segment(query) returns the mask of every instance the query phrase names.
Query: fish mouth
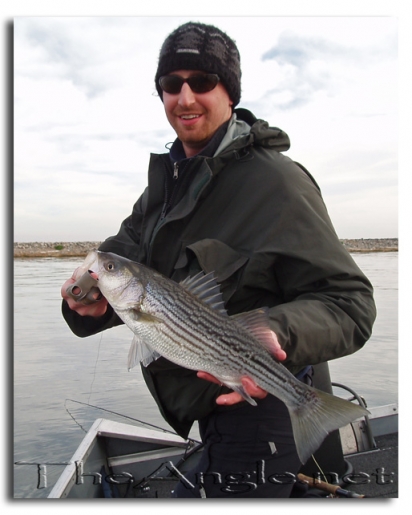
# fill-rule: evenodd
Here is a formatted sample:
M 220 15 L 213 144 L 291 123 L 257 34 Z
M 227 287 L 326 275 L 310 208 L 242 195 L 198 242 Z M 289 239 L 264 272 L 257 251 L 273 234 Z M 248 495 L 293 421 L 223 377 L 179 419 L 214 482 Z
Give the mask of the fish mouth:
M 66 289 L 66 293 L 77 302 L 80 302 L 85 305 L 93 303 L 101 299 L 102 295 L 97 285 L 98 281 L 98 275 L 95 270 L 94 270 L 97 264 L 97 251 L 90 251 L 82 265 L 76 269 L 74 276 L 75 282 Z
M 91 250 L 86 257 L 82 267 L 91 273 L 96 273 L 97 275 L 98 269 L 98 252 L 100 251 L 95 250 Z
M 95 273 L 91 272 L 89 270 L 82 275 L 72 284 L 66 289 L 66 293 L 77 302 L 79 302 L 85 305 L 88 305 L 98 301 L 102 298 L 102 294 L 98 287 L 97 288 L 98 279 Z

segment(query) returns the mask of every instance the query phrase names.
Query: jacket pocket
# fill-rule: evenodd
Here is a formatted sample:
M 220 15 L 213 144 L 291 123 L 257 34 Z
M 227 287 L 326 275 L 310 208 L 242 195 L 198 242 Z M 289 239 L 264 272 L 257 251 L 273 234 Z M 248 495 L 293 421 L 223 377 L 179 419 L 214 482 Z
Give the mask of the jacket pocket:
M 175 267 L 176 273 L 180 280 L 189 275 L 193 276 L 195 274 L 202 271 L 206 274 L 212 272 L 220 286 L 224 302 L 227 302 L 237 289 L 243 271 L 249 259 L 246 255 L 240 253 L 219 240 L 213 239 L 203 239 L 184 247 L 178 260 Z

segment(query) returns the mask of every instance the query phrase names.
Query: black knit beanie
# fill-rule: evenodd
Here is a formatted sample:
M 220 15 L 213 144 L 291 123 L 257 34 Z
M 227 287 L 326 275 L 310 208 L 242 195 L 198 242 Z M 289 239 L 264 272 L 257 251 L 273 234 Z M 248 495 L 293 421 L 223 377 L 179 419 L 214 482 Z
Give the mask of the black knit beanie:
M 240 56 L 235 42 L 223 32 L 212 25 L 194 22 L 189 22 L 180 26 L 169 35 L 164 42 L 160 51 L 158 67 L 155 79 L 156 88 L 161 99 L 163 94 L 159 84 L 159 77 L 178 70 L 198 70 L 219 75 L 221 81 L 228 93 L 234 107 L 239 103 L 241 93 L 240 78 L 241 80 Z

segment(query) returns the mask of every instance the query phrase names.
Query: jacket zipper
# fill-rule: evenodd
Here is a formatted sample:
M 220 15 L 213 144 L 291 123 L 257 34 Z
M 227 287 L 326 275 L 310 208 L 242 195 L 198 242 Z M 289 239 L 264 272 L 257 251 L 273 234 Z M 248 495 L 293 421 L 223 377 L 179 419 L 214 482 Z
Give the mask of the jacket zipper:
M 173 195 L 175 188 L 175 186 L 172 187 L 171 192 L 167 186 L 167 178 L 166 180 L 166 184 L 165 199 L 160 219 L 160 221 L 163 221 L 168 211 L 172 204 L 172 202 L 174 195 Z M 174 162 L 173 169 L 173 180 L 176 181 L 179 179 L 179 164 L 178 162 Z
M 148 250 L 147 263 L 149 267 L 151 262 L 152 256 L 152 250 L 154 242 L 159 231 L 165 222 L 165 219 L 170 207 L 173 205 L 173 200 L 176 192 L 176 188 L 172 188 L 171 192 L 167 187 L 167 182 L 166 187 L 165 195 L 166 197 L 159 220 L 154 229 L 149 243 L 149 248 Z M 179 179 L 183 178 L 179 176 L 180 167 L 178 162 L 175 162 L 173 166 L 173 179 L 177 181 Z M 201 189 L 203 189 L 205 185 L 202 181 Z M 185 166 L 182 167 L 185 168 Z
M 179 167 L 178 162 L 176 162 L 174 163 L 173 174 L 173 179 L 176 180 L 178 179 L 179 173 Z

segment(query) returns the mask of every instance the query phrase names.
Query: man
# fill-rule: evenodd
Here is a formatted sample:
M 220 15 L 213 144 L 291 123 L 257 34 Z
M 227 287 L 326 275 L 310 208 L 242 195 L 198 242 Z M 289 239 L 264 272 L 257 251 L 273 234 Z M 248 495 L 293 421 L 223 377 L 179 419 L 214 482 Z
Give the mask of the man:
M 133 208 L 132 214 L 123 222 L 117 235 L 107 239 L 100 248 L 145 264 L 178 281 L 201 270 L 216 273 L 229 316 L 267 305 L 278 357 L 299 379 L 306 380 L 312 365 L 349 354 L 361 348 L 370 336 L 375 314 L 371 285 L 339 242 L 328 216 L 318 186 L 306 170 L 280 153 L 289 148 L 289 138 L 282 130 L 273 128 L 244 109 L 235 109 L 240 100 L 240 57 L 235 43 L 215 26 L 187 22 L 167 37 L 161 49 L 155 83 L 168 120 L 176 132 L 177 138 L 168 154 L 151 156 L 148 187 Z M 193 489 L 181 482 L 175 492 L 176 497 L 199 497 L 201 486 L 209 497 L 289 497 L 294 482 L 276 479 L 287 473 L 296 474 L 300 468 L 286 406 L 245 378 L 244 387 L 259 400 L 255 408 L 201 371 L 197 374 L 160 358 L 142 369 L 146 382 L 164 417 L 179 434 L 186 437 L 196 419 L 205 445 L 201 463 L 188 477 Z M 64 290 L 75 281 L 72 277 L 63 286 L 63 315 L 75 334 L 87 336 L 122 323 L 104 298 L 90 306 L 80 305 L 67 297 Z

